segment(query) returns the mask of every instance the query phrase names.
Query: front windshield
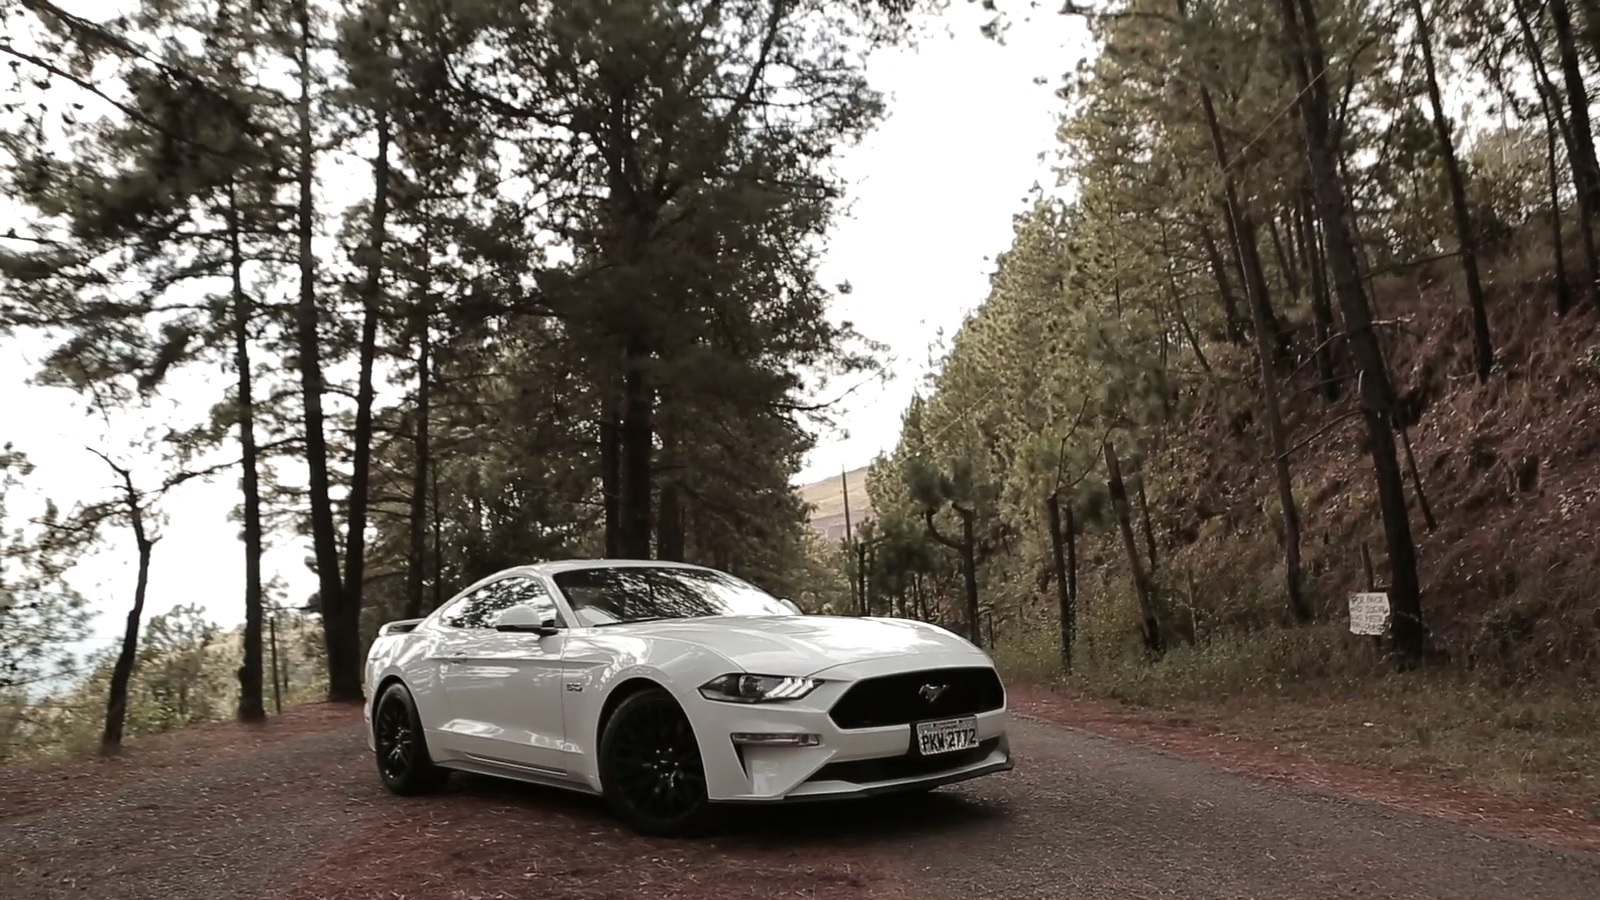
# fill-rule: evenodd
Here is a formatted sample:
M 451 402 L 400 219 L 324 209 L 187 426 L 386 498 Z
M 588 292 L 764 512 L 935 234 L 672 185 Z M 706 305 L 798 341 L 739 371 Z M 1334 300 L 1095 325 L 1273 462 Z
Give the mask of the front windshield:
M 578 621 L 585 626 L 599 626 L 647 620 L 716 616 L 764 615 L 789 615 L 793 613 L 774 597 L 749 584 L 724 573 L 709 570 L 660 566 L 611 566 L 569 570 L 557 573 L 552 578 L 569 602 Z

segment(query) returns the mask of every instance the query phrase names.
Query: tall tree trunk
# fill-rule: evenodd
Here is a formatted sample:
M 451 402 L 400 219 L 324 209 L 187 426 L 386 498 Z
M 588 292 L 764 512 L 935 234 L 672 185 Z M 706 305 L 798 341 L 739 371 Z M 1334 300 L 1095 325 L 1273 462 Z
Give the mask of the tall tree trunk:
M 1272 308 L 1268 284 L 1260 256 L 1257 230 L 1252 217 L 1239 199 L 1231 170 L 1231 161 L 1209 90 L 1201 84 L 1200 95 L 1202 107 L 1224 190 L 1224 210 L 1237 261 L 1244 278 L 1246 305 L 1250 307 L 1252 322 L 1257 335 L 1258 351 L 1264 338 L 1270 353 L 1266 358 L 1270 366 L 1277 366 L 1281 361 L 1282 342 Z
M 1578 0 L 1578 4 L 1585 11 L 1583 16 L 1585 25 L 1583 32 L 1595 58 L 1600 61 L 1600 0 Z
M 1321 392 L 1328 403 L 1336 402 L 1341 394 L 1332 341 L 1336 331 L 1321 247 L 1321 239 L 1309 197 L 1301 196 L 1296 204 L 1301 224 L 1299 230 L 1302 242 L 1301 254 L 1306 266 L 1311 284 L 1311 297 L 1316 345 L 1314 351 Z
M 1547 178 L 1549 190 L 1551 242 L 1553 263 L 1555 273 L 1556 311 L 1558 316 L 1565 316 L 1572 306 L 1572 296 L 1569 278 L 1566 267 L 1556 149 L 1557 136 L 1555 123 L 1550 120 L 1546 109 L 1546 148 Z
M 1437 530 L 1438 525 L 1422 483 L 1407 428 L 1402 426 L 1398 430 L 1405 456 L 1405 463 L 1427 531 L 1431 533 Z
M 1279 228 L 1276 214 L 1267 217 L 1268 231 L 1285 293 L 1294 299 L 1299 299 L 1301 287 L 1292 245 L 1286 247 Z
M 852 545 L 854 553 L 854 583 L 853 594 L 854 606 L 853 613 L 858 616 L 864 616 L 868 615 L 866 588 L 867 547 L 865 543 L 860 541 L 854 541 Z
M 671 414 L 670 400 L 664 388 L 658 396 L 659 413 L 658 420 L 662 447 L 660 455 L 663 473 L 659 478 L 659 504 L 656 527 L 656 557 L 663 560 L 684 561 L 686 555 L 684 524 L 679 481 L 684 469 L 678 454 L 679 445 L 676 422 Z
M 1223 213 L 1225 224 L 1244 285 L 1247 305 L 1251 307 L 1251 320 L 1258 335 L 1258 342 L 1264 336 L 1269 347 L 1278 348 L 1283 345 L 1272 310 L 1269 288 L 1259 252 L 1257 229 L 1253 219 L 1238 197 L 1228 153 L 1211 93 L 1203 81 L 1196 80 L 1202 109 L 1224 192 Z M 1186 0 L 1178 0 L 1179 15 L 1186 18 L 1188 12 Z M 1282 360 L 1275 354 L 1269 357 L 1273 365 Z
M 1572 127 L 1563 110 L 1563 95 L 1554 83 L 1545 64 L 1542 47 L 1535 34 L 1523 0 L 1516 0 L 1511 4 L 1517 19 L 1525 52 L 1533 68 L 1542 108 L 1547 120 L 1547 127 L 1558 130 L 1570 162 L 1578 209 L 1577 219 L 1589 283 L 1600 286 L 1600 247 L 1594 231 L 1595 220 L 1600 219 L 1600 207 L 1592 202 L 1588 173 L 1576 163 L 1578 152 Z
M 130 527 L 134 536 L 138 561 L 133 604 L 127 615 L 123 639 L 111 674 L 107 699 L 106 714 L 100 745 L 101 755 L 114 755 L 120 750 L 126 719 L 128 690 L 136 660 L 138 639 L 147 592 L 151 557 L 156 539 L 147 534 L 142 499 L 134 487 L 130 471 L 107 461 L 121 479 Z
M 1065 505 L 1063 512 L 1064 524 L 1064 533 L 1063 538 L 1066 557 L 1066 571 L 1069 597 L 1076 611 L 1079 599 L 1078 576 L 1078 565 L 1076 545 L 1078 530 L 1073 507 L 1070 503 Z
M 1480 384 L 1487 382 L 1494 363 L 1494 352 L 1476 251 L 1476 239 L 1467 198 L 1464 175 L 1457 158 L 1450 120 L 1443 106 L 1432 46 L 1431 28 L 1420 0 L 1409 0 L 1417 25 L 1417 42 L 1422 55 L 1434 125 L 1447 178 L 1455 227 L 1457 232 L 1460 261 L 1464 275 L 1473 333 L 1474 369 Z
M 841 466 L 840 485 L 845 523 L 845 529 L 842 545 L 853 563 L 855 551 L 854 535 L 849 496 L 848 472 Z M 849 579 L 850 597 L 850 610 L 858 610 L 860 606 L 859 576 L 854 576 Z
M 440 501 L 439 462 L 436 456 L 429 459 L 430 498 L 432 531 L 431 539 L 433 568 L 432 577 L 432 609 L 438 609 L 445 600 L 443 572 L 444 564 L 444 552 L 442 542 L 442 532 L 443 520 Z
M 646 372 L 647 353 L 641 340 L 630 336 L 627 349 L 620 447 L 619 552 L 622 558 L 651 559 L 653 446 L 654 436 L 652 389 Z
M 432 284 L 426 280 L 421 288 L 416 318 L 417 350 L 415 373 L 417 396 L 414 417 L 414 447 L 409 515 L 406 609 L 405 618 L 419 618 L 422 614 L 424 598 L 429 477 L 431 467 L 431 340 Z
M 1283 520 L 1283 548 L 1285 563 L 1285 587 L 1288 613 L 1295 622 L 1309 621 L 1310 616 L 1302 593 L 1301 540 L 1298 505 L 1293 493 L 1293 483 L 1287 443 L 1287 430 L 1283 421 L 1280 403 L 1280 384 L 1270 362 L 1272 349 L 1266 342 L 1266 331 L 1258 325 L 1256 346 L 1264 409 L 1280 510 Z M 1252 301 L 1251 307 L 1258 319 L 1266 312 Z
M 1209 266 L 1217 283 L 1225 318 L 1225 335 L 1228 342 L 1237 345 L 1244 344 L 1243 332 L 1240 326 L 1240 319 L 1228 274 L 1228 269 L 1219 250 L 1214 236 L 1209 226 L 1202 223 L 1200 229 L 1202 245 L 1207 257 Z
M 604 532 L 605 554 L 608 558 L 619 558 L 623 556 L 621 548 L 621 430 L 614 408 L 608 408 L 599 426 L 601 485 L 604 516 Z
M 1253 227 L 1239 200 L 1230 171 L 1231 160 L 1208 89 L 1201 87 L 1201 99 L 1213 150 L 1224 183 L 1225 209 L 1240 240 L 1236 247 L 1240 268 L 1250 274 L 1246 281 L 1247 305 L 1251 311 L 1264 410 L 1273 460 L 1276 485 L 1284 527 L 1285 584 L 1288 611 L 1294 621 L 1307 621 L 1310 617 L 1302 592 L 1300 523 L 1297 503 L 1293 494 L 1286 430 L 1281 411 L 1280 388 L 1275 369 L 1279 346 L 1274 342 L 1277 336 Z
M 663 480 L 660 490 L 659 508 L 657 512 L 657 542 L 656 555 L 659 559 L 673 561 L 685 561 L 685 539 L 681 500 L 678 486 L 673 478 L 669 477 Z
M 1071 673 L 1073 669 L 1073 645 L 1076 626 L 1076 612 L 1074 602 L 1075 576 L 1068 573 L 1063 544 L 1071 538 L 1062 535 L 1062 519 L 1059 492 L 1053 492 L 1047 497 L 1046 506 L 1048 524 L 1051 534 L 1052 562 L 1054 566 L 1058 597 L 1058 614 L 1061 660 L 1063 671 Z M 1070 508 L 1067 514 L 1070 520 L 1071 513 Z
M 962 522 L 962 538 L 959 542 L 949 538 L 938 531 L 934 519 L 934 511 L 930 508 L 923 508 L 924 519 L 929 535 L 942 544 L 958 552 L 961 560 L 966 612 L 968 638 L 976 645 L 982 646 L 981 623 L 979 619 L 979 600 L 976 577 L 975 511 L 952 501 L 951 506 Z
M 1560 62 L 1567 93 L 1574 152 L 1571 161 L 1575 174 L 1580 167 L 1585 175 L 1579 187 L 1586 197 L 1590 215 L 1600 208 L 1600 164 L 1597 160 L 1594 138 L 1589 112 L 1590 98 L 1574 36 L 1570 12 L 1566 0 L 1547 0 L 1556 35 Z
M 329 657 L 329 700 L 360 700 L 362 696 L 360 615 L 364 600 L 365 545 L 370 487 L 371 451 L 373 438 L 374 370 L 378 321 L 383 314 L 384 274 L 387 251 L 387 221 L 389 209 L 391 123 L 389 113 L 389 83 L 386 76 L 378 91 L 375 128 L 377 145 L 373 165 L 373 198 L 365 256 L 365 278 L 362 292 L 363 314 L 358 351 L 358 377 L 350 487 L 348 494 L 344 594 L 340 610 L 339 639 L 341 646 L 336 669 L 334 656 Z M 387 12 L 379 27 L 378 46 L 386 58 L 389 52 Z
M 867 543 L 866 548 L 865 564 L 863 568 L 863 591 L 865 599 L 864 604 L 865 615 L 870 616 L 875 615 L 877 595 L 876 586 L 872 576 L 875 569 L 875 543 Z
M 1108 488 L 1130 570 L 1144 646 L 1153 657 L 1158 657 L 1165 651 L 1153 603 L 1152 590 L 1142 566 L 1132 525 L 1130 505 L 1117 456 L 1111 443 L 1107 441 L 1102 445 L 1107 468 Z
M 1146 543 L 1151 572 L 1154 573 L 1158 567 L 1157 543 L 1154 535 L 1149 503 L 1147 495 L 1144 473 L 1140 472 L 1136 475 L 1135 480 L 1140 508 L 1140 517 Z
M 840 480 L 843 509 L 845 520 L 845 533 L 844 538 L 847 543 L 852 541 L 854 533 L 852 525 L 851 511 L 849 499 L 848 472 L 841 468 L 841 476 Z
M 249 350 L 252 305 L 243 283 L 243 258 L 239 210 L 235 184 L 229 182 L 227 220 L 233 316 L 234 361 L 237 374 L 236 414 L 241 452 L 243 505 L 243 540 L 245 552 L 245 610 L 238 718 L 245 721 L 265 720 L 262 650 L 263 600 L 261 560 L 263 549 L 258 461 L 252 388 L 252 370 Z
M 1310 0 L 1278 0 L 1292 67 L 1302 99 L 1299 104 L 1312 186 L 1315 190 L 1327 243 L 1328 261 L 1343 314 L 1351 353 L 1360 375 L 1362 401 L 1391 570 L 1390 603 L 1394 618 L 1392 633 L 1394 650 L 1403 661 L 1419 660 L 1425 649 L 1426 633 L 1421 610 L 1415 546 L 1412 537 L 1402 475 L 1395 448 L 1393 429 L 1394 392 L 1373 323 L 1350 226 L 1348 202 L 1330 132 L 1329 96 L 1324 72 L 1326 65 L 1318 24 Z
M 322 396 L 325 390 L 321 357 L 315 259 L 313 245 L 315 226 L 314 167 L 314 130 L 310 94 L 313 77 L 310 59 L 312 36 L 307 0 L 298 0 L 295 7 L 299 30 L 298 63 L 299 95 L 296 107 L 298 135 L 297 160 L 298 191 L 296 228 L 298 240 L 299 295 L 296 308 L 297 350 L 302 396 L 311 526 L 329 678 L 328 700 L 339 701 L 359 698 L 359 655 L 352 655 L 346 633 L 345 597 L 339 562 L 339 550 L 331 499 Z M 353 669 L 357 680 L 352 686 L 348 679 Z
M 1214 373 L 1198 338 L 1185 313 L 1183 301 L 1172 263 L 1173 255 L 1170 248 L 1168 230 L 1164 221 L 1161 226 L 1161 248 L 1165 263 L 1166 282 L 1173 313 L 1197 360 L 1208 377 Z
M 979 598 L 976 575 L 975 511 L 963 507 L 955 506 L 962 523 L 962 546 L 963 580 L 970 640 L 973 644 L 980 647 L 984 646 L 980 627 Z

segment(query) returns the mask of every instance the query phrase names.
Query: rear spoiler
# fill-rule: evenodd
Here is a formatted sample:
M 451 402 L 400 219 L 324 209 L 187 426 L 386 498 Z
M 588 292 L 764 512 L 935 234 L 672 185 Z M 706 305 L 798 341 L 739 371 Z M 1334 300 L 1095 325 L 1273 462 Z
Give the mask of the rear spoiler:
M 389 622 L 380 627 L 378 637 L 410 633 L 425 619 L 415 618 Z

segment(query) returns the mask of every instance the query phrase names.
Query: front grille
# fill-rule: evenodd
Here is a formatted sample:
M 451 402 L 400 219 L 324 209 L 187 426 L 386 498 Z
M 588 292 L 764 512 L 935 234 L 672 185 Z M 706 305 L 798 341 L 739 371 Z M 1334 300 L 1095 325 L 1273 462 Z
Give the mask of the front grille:
M 992 738 L 970 749 L 929 757 L 908 753 L 900 756 L 830 763 L 818 770 L 808 781 L 843 781 L 858 784 L 870 784 L 906 778 L 931 776 L 977 764 L 990 755 L 999 744 L 1000 738 Z
M 838 728 L 851 729 L 888 726 L 991 711 L 1003 707 L 1005 698 L 1003 687 L 994 669 L 985 667 L 926 670 L 864 679 L 848 689 L 830 709 L 829 716 Z M 930 686 L 945 688 L 930 701 L 922 688 Z

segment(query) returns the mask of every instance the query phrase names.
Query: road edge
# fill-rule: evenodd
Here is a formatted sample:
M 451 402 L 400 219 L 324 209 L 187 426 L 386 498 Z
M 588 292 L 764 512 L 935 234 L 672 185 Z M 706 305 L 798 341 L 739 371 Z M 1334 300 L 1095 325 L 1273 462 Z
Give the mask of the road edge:
M 1164 756 L 1204 764 L 1259 783 L 1287 786 L 1341 799 L 1360 801 L 1390 810 L 1449 822 L 1501 836 L 1557 849 L 1600 855 L 1600 824 L 1590 822 L 1575 811 L 1546 808 L 1525 797 L 1459 784 L 1446 778 L 1371 769 L 1285 751 L 1261 742 L 1205 727 L 1203 723 L 1176 724 L 1153 713 L 1051 690 L 1025 687 L 1008 689 L 1008 705 L 1013 716 L 1118 740 Z

